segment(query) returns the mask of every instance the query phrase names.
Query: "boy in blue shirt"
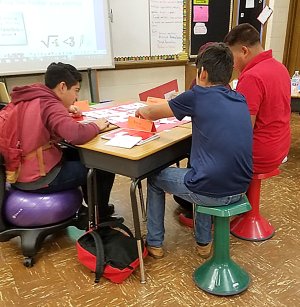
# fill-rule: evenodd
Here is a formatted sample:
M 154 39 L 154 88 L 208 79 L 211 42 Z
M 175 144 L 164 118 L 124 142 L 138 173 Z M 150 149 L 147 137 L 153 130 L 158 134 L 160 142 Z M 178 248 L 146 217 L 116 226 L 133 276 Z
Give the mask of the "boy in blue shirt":
M 152 105 L 140 108 L 136 112 L 136 116 L 153 120 L 175 116 L 179 121 L 186 116 L 192 116 L 192 143 L 190 161 L 190 168 L 183 168 L 169 167 L 148 178 L 147 205 L 147 231 L 146 243 L 149 254 L 155 258 L 162 258 L 164 254 L 163 246 L 164 234 L 165 192 L 176 195 L 190 202 L 203 204 L 209 206 L 219 206 L 228 205 L 238 201 L 246 192 L 252 176 L 252 125 L 247 105 L 244 97 L 226 86 L 230 80 L 233 68 L 233 57 L 229 48 L 224 43 L 214 43 L 199 54 L 196 61 L 197 71 L 197 84 L 192 89 L 181 94 L 164 105 Z M 198 253 L 204 258 L 209 257 L 212 245 L 211 230 L 211 216 L 197 213 L 196 218 L 195 235 Z

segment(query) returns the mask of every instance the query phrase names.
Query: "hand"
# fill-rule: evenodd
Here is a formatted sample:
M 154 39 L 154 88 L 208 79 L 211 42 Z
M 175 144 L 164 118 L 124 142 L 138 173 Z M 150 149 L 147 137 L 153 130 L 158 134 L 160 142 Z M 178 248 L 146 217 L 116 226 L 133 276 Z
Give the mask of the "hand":
M 138 108 L 135 112 L 135 117 L 142 118 L 144 118 L 142 114 L 142 109 L 144 108 Z
M 109 122 L 104 118 L 100 118 L 100 119 L 95 120 L 97 121 L 92 121 L 100 128 L 98 129 L 103 130 L 109 126 Z
M 78 107 L 74 105 L 71 105 L 68 110 L 71 114 L 73 117 L 81 117 L 82 115 L 82 113 Z

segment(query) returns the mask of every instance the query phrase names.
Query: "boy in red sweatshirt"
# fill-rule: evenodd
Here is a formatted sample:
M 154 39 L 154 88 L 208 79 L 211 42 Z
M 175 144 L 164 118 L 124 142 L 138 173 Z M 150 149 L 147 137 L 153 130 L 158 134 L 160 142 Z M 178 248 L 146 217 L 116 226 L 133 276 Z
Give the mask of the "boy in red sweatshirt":
M 86 202 L 87 198 L 86 183 L 88 170 L 80 161 L 76 150 L 64 154 L 58 142 L 65 141 L 74 145 L 83 144 L 95 137 L 99 132 L 107 127 L 109 123 L 106 119 L 99 119 L 87 124 L 76 122 L 69 113 L 80 114 L 78 109 L 73 104 L 77 100 L 82 78 L 80 72 L 72 65 L 61 63 L 53 63 L 48 66 L 45 76 L 45 84 L 35 84 L 13 88 L 11 95 L 11 103 L 16 104 L 20 111 L 21 128 L 20 135 L 21 146 L 24 156 L 17 180 L 12 186 L 18 189 L 40 193 L 52 193 L 81 186 Z M 113 213 L 114 209 L 108 202 L 115 175 L 106 171 L 96 170 L 96 176 L 98 184 L 97 196 L 100 218 L 105 218 Z

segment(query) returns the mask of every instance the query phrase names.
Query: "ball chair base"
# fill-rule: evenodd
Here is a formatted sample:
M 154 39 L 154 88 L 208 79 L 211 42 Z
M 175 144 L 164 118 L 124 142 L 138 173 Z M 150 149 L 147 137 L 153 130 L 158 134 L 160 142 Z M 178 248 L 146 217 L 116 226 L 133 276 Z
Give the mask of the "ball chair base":
M 54 233 L 73 225 L 76 226 L 77 220 L 76 218 L 70 218 L 70 219 L 54 225 L 32 228 L 13 228 L 9 228 L 1 232 L 0 233 L 0 242 L 4 242 L 9 240 L 15 237 L 20 236 L 21 240 L 21 246 L 22 252 L 24 256 L 23 264 L 27 267 L 32 267 L 34 263 L 34 257 L 37 253 L 40 248 L 43 241 L 47 236 Z

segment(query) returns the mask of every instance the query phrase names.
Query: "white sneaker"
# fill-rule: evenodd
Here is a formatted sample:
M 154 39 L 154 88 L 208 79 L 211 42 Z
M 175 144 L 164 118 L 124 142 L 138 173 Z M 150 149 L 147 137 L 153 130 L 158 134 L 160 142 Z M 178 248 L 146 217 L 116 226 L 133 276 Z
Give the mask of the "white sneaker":
M 286 163 L 288 160 L 288 156 L 286 156 L 282 161 L 282 163 Z

